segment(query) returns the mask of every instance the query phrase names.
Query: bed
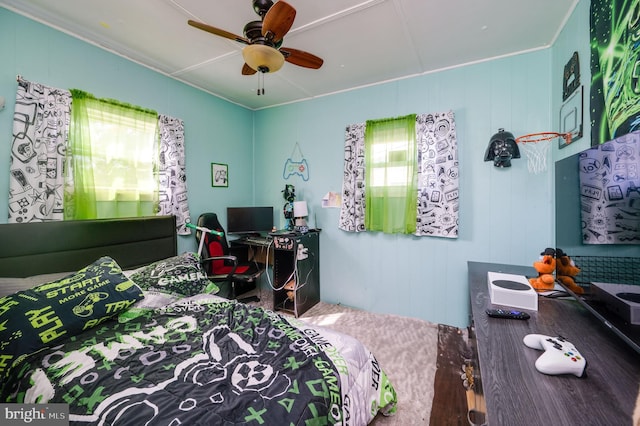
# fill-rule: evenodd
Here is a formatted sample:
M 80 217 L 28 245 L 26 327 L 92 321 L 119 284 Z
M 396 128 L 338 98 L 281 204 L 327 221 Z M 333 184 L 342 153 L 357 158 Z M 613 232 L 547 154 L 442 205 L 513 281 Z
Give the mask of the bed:
M 174 217 L 145 218 L 0 225 L 0 398 L 3 403 L 68 404 L 70 424 L 126 425 L 319 424 L 365 425 L 378 415 L 393 415 L 397 405 L 396 392 L 374 355 L 358 339 L 267 310 L 216 297 L 216 285 L 207 279 L 195 253 L 177 253 Z

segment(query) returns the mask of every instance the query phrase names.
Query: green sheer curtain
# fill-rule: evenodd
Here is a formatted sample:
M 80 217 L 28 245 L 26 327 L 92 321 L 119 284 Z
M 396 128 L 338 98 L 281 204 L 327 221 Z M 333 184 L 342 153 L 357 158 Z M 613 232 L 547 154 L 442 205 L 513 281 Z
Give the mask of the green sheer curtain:
M 416 230 L 417 202 L 417 154 L 415 125 L 416 119 L 416 113 L 402 117 L 367 121 L 365 131 L 365 162 L 366 166 L 365 229 L 373 231 L 381 231 L 387 233 L 413 234 Z
M 65 193 L 65 219 L 88 219 L 155 215 L 158 208 L 158 180 L 159 138 L 157 127 L 158 115 L 156 111 L 145 109 L 109 99 L 98 99 L 88 93 L 72 88 L 72 103 L 69 136 L 69 147 Z

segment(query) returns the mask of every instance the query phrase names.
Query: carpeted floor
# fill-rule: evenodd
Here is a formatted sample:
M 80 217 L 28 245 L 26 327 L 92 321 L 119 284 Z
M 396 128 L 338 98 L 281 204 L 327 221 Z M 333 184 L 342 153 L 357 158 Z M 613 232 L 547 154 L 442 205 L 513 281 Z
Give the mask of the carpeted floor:
M 377 426 L 397 426 L 428 425 L 429 421 L 434 393 L 434 382 L 438 350 L 438 325 L 421 320 L 399 316 L 375 314 L 343 306 L 320 302 L 302 315 L 299 319 L 348 334 L 358 339 L 374 354 L 396 390 L 398 397 L 398 409 L 395 415 L 387 417 L 378 415 L 371 424 Z M 272 302 L 270 292 L 264 290 L 260 293 L 261 301 L 249 303 L 272 310 Z

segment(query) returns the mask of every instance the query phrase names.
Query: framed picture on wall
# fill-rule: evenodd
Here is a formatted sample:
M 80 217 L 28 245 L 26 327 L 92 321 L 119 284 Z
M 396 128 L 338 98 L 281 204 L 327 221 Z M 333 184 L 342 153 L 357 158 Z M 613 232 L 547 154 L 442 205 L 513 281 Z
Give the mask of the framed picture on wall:
M 212 187 L 228 187 L 228 165 L 219 163 L 211 163 L 211 171 Z

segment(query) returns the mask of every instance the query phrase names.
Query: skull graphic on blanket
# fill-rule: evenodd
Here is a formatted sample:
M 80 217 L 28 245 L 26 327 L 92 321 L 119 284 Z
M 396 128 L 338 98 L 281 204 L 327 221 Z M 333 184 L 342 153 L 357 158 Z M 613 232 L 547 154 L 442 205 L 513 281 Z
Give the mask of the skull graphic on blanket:
M 91 335 L 89 339 L 79 338 L 69 346 L 55 348 L 32 361 L 32 371 L 4 390 L 13 395 L 24 395 L 23 403 L 66 402 L 70 404 L 70 421 L 74 424 L 145 425 L 168 424 L 228 424 L 244 423 L 251 419 L 268 424 L 276 424 L 282 418 L 308 419 L 317 416 L 333 416 L 341 398 L 327 400 L 327 378 L 340 375 L 329 367 L 331 361 L 320 351 L 306 352 L 295 345 L 301 335 L 285 332 L 287 325 L 274 323 L 272 313 L 252 310 L 235 303 L 232 313 L 228 314 L 229 302 L 203 305 L 205 310 L 185 314 L 183 310 L 154 311 L 149 316 L 136 318 L 126 323 L 106 323 L 100 340 Z M 139 329 L 127 334 L 123 329 Z
M 291 385 L 291 379 L 275 371 L 272 365 L 263 363 L 250 345 L 236 333 L 229 332 L 229 327 L 222 325 L 207 331 L 203 336 L 203 346 L 207 352 L 195 355 L 176 366 L 170 378 L 150 387 L 129 388 L 108 398 L 106 403 L 100 403 L 92 416 L 73 416 L 71 420 L 93 422 L 102 420 L 111 425 L 122 424 L 119 420 L 126 419 L 126 424 L 159 424 L 167 420 L 167 414 L 172 412 L 177 423 L 188 424 L 203 415 L 202 410 L 206 410 L 210 413 L 219 412 L 212 420 L 222 423 L 226 421 L 243 422 L 246 415 L 242 410 L 219 410 L 211 407 L 228 405 L 232 400 L 235 405 L 242 396 L 252 399 L 259 394 L 261 399 L 272 399 L 285 393 Z M 221 350 L 220 345 L 224 345 L 226 350 Z M 229 357 L 230 352 L 236 356 Z M 174 398 L 166 398 L 170 394 Z M 228 387 L 225 383 L 233 385 Z M 229 351 L 231 345 L 233 350 Z

